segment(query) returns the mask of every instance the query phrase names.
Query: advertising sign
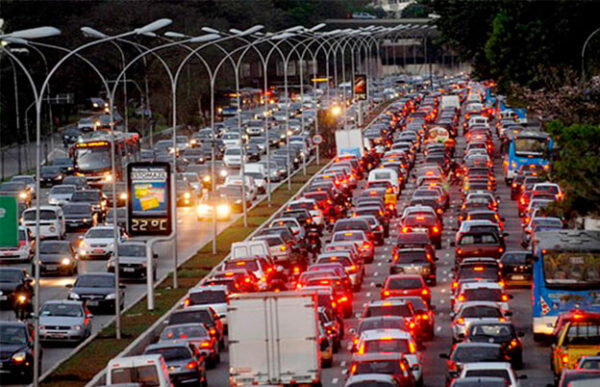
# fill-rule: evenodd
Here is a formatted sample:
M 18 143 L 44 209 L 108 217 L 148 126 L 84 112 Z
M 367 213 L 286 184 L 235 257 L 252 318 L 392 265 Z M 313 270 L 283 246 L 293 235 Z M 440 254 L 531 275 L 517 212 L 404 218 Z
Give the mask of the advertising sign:
M 355 74 L 353 82 L 353 94 L 354 100 L 367 100 L 367 78 L 365 74 Z
M 128 234 L 136 236 L 170 235 L 172 229 L 170 204 L 171 198 L 170 163 L 162 163 L 140 162 L 128 164 L 128 197 L 132 199 L 128 201 Z
M 18 247 L 18 210 L 16 198 L 11 196 L 0 196 L 0 231 L 0 247 Z

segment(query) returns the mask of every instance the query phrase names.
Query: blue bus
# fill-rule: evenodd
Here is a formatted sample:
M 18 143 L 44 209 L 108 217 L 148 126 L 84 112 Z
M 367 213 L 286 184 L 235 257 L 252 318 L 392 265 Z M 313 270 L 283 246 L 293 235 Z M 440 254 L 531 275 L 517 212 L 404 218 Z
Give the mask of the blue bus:
M 534 339 L 541 340 L 551 334 L 558 316 L 563 313 L 576 309 L 598 313 L 600 312 L 600 231 L 568 230 L 554 230 L 536 233 L 533 248 L 534 257 L 532 290 L 533 324 Z
M 520 166 L 537 165 L 544 167 L 545 169 L 549 168 L 549 152 L 553 146 L 553 142 L 549 134 L 541 132 L 529 131 L 522 131 L 509 137 L 508 145 L 505 149 L 503 164 L 505 175 L 505 180 L 507 184 L 511 183 L 516 174 Z

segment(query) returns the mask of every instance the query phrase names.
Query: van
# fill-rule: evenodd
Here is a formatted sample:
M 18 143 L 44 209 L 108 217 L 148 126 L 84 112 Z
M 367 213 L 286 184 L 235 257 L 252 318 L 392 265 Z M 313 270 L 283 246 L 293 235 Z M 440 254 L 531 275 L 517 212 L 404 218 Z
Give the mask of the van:
M 368 177 L 368 181 L 389 181 L 392 186 L 394 193 L 398 195 L 400 192 L 400 185 L 398 177 L 398 173 L 394 170 L 390 168 L 376 168 L 370 172 Z
M 250 258 L 259 257 L 270 257 L 269 248 L 268 243 L 262 239 L 257 241 L 252 241 L 236 242 L 232 244 L 231 249 L 230 259 Z
M 107 368 L 106 385 L 127 384 L 137 384 L 146 386 L 161 387 L 172 387 L 168 372 L 167 366 L 162 355 L 156 354 L 144 355 L 116 358 L 110 361 Z
M 64 214 L 62 208 L 58 206 L 40 206 L 40 239 L 51 238 L 64 239 L 66 236 L 66 226 Z M 28 228 L 34 238 L 36 234 L 36 208 L 27 208 L 22 215 L 22 224 Z
M 245 188 L 247 197 L 250 201 L 254 201 L 258 194 L 258 190 L 253 177 L 246 175 L 243 180 L 242 175 L 228 175 L 225 180 L 224 185 L 242 185 L 242 181 L 245 181 Z

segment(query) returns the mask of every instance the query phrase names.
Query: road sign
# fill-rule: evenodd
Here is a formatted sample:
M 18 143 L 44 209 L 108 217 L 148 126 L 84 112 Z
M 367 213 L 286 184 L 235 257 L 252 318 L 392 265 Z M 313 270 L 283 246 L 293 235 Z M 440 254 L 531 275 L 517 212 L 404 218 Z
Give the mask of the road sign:
M 353 82 L 353 92 L 354 100 L 367 100 L 367 78 L 365 74 L 355 74 Z
M 18 217 L 17 202 L 15 197 L 5 196 L 7 197 L 0 197 L 0 231 L 0 246 L 5 247 L 18 247 Z
M 323 139 L 322 135 L 318 134 L 314 134 L 316 135 L 313 135 L 312 140 L 315 145 L 319 145 L 323 143 Z
M 136 236 L 148 236 L 169 235 L 172 229 L 171 208 L 171 175 L 170 164 L 165 162 L 138 162 L 129 164 L 127 177 L 128 191 L 128 197 L 132 199 L 128 201 L 128 234 Z

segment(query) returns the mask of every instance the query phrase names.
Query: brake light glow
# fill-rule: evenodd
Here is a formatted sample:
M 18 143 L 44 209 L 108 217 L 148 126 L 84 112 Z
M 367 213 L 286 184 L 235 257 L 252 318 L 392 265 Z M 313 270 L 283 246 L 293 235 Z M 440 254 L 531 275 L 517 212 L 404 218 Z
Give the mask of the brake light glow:
M 413 354 L 417 351 L 416 350 L 414 343 L 411 341 L 409 341 L 409 350 L 411 354 Z
M 197 367 L 197 363 L 194 361 L 192 361 L 190 362 L 186 365 L 187 370 L 188 369 L 195 369 Z

